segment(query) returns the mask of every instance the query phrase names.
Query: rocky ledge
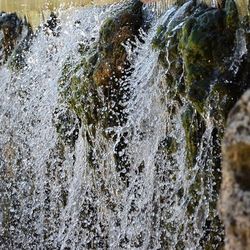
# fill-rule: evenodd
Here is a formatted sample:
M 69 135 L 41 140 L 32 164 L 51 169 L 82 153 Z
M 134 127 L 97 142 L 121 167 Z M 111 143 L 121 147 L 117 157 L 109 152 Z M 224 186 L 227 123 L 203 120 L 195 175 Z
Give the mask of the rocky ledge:
M 231 250 L 235 249 L 240 250 L 245 250 L 250 248 L 250 178 L 249 180 L 250 172 L 250 91 L 247 91 L 238 102 L 232 110 L 229 115 L 228 121 L 222 148 L 223 154 L 223 162 L 222 166 L 223 172 L 223 180 L 221 190 L 221 197 L 219 205 L 226 231 L 226 249 Z

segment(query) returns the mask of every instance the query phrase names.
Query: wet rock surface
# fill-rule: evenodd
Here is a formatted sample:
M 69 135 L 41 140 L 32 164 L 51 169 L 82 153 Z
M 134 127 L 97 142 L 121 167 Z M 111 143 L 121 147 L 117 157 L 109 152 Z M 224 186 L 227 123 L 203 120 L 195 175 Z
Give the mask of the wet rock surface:
M 93 80 L 97 86 L 107 86 L 112 84 L 112 79 L 114 83 L 116 78 L 119 79 L 121 78 L 129 67 L 129 63 L 127 59 L 127 54 L 124 46 L 126 42 L 132 42 L 139 33 L 139 29 L 143 26 L 142 7 L 142 3 L 139 1 L 135 1 L 132 5 L 128 7 L 119 14 L 105 21 L 102 27 L 100 32 L 100 36 L 98 48 L 99 50 L 98 54 L 99 54 L 98 60 L 93 75 Z
M 245 46 L 249 46 L 248 37 L 248 24 L 239 20 L 239 14 L 234 1 L 228 0 L 217 9 L 193 2 L 183 5 L 162 25 L 158 27 L 158 31 L 152 42 L 152 46 L 159 52 L 159 64 L 166 69 L 165 83 L 168 89 L 168 98 L 177 102 L 179 107 L 183 107 L 181 118 L 185 134 L 186 159 L 184 164 L 190 172 L 199 164 L 200 147 L 205 147 L 204 151 L 206 162 L 204 168 L 198 172 L 193 183 L 188 190 L 191 200 L 187 207 L 187 213 L 191 222 L 196 209 L 202 198 L 200 194 L 213 196 L 209 202 L 210 211 L 203 227 L 205 233 L 199 243 L 203 249 L 220 249 L 223 245 L 223 226 L 218 216 L 217 209 L 217 202 L 221 178 L 220 168 L 221 162 L 221 141 L 223 137 L 225 121 L 231 108 L 249 86 L 249 53 Z M 94 143 L 98 127 L 109 128 L 124 124 L 126 120 L 125 107 L 119 104 L 129 99 L 129 92 L 125 91 L 128 86 L 124 85 L 124 81 L 133 71 L 130 67 L 124 44 L 134 39 L 143 23 L 141 8 L 141 4 L 137 2 L 117 15 L 105 21 L 100 31 L 100 36 L 92 50 L 85 47 L 81 47 L 81 54 L 88 55 L 76 69 L 71 78 L 69 86 L 69 90 L 73 95 L 68 92 L 64 95 L 66 99 L 71 96 L 68 103 L 69 107 L 76 113 L 82 123 L 88 125 L 88 140 L 91 146 L 89 153 L 89 162 L 94 169 L 98 168 L 94 154 Z M 120 157 L 120 153 L 128 148 L 124 134 L 115 148 L 116 171 L 121 173 L 121 181 L 129 186 L 128 175 L 130 168 L 126 154 Z M 159 147 L 159 154 L 172 162 L 175 154 L 182 147 L 172 138 L 168 136 Z M 175 233 L 174 224 L 165 223 L 168 232 Z M 75 76 L 80 69 L 85 71 L 85 79 Z M 105 138 L 116 141 L 110 132 L 104 132 Z M 204 136 L 211 127 L 211 138 L 205 140 Z M 181 248 L 185 245 L 181 239 L 176 245 Z M 169 114 L 175 118 L 177 115 L 174 110 Z M 192 231 L 194 226 L 190 223 L 189 227 Z M 183 230 L 178 227 L 179 232 L 180 236 Z M 168 241 L 164 247 L 170 247 Z M 182 190 L 178 195 L 182 196 Z
M 104 21 L 100 31 L 100 35 L 98 40 L 92 39 L 92 47 L 79 45 L 79 51 L 82 55 L 83 59 L 81 64 L 76 66 L 74 70 L 67 71 L 72 65 L 65 65 L 65 69 L 61 81 L 62 88 L 67 83 L 67 87 L 62 94 L 67 102 L 69 107 L 74 110 L 81 120 L 88 125 L 93 125 L 93 129 L 99 123 L 105 128 L 123 123 L 125 120 L 123 112 L 124 107 L 121 104 L 129 95 L 126 89 L 127 87 L 124 81 L 130 74 L 130 65 L 127 59 L 127 53 L 125 47 L 125 43 L 132 43 L 139 33 L 140 28 L 143 28 L 142 3 L 139 1 L 135 1 L 121 10 L 113 16 Z M 84 71 L 83 77 L 76 76 L 78 71 Z M 113 105 L 112 109 L 108 108 Z
M 18 37 L 19 37 L 22 31 L 22 22 L 17 16 L 15 13 L 11 14 L 3 13 L 1 13 L 0 22 L 0 26 L 2 30 L 3 34 L 3 39 L 2 44 L 4 53 L 4 57 L 3 60 L 6 61 L 9 55 L 10 55 L 14 48 Z
M 242 26 L 239 22 L 237 8 L 233 1 L 228 0 L 224 9 L 209 8 L 203 5 L 198 6 L 190 5 L 185 11 L 185 21 L 176 19 L 175 25 L 179 24 L 181 28 L 173 29 L 170 27 L 159 27 L 159 35 L 154 38 L 153 45 L 161 51 L 160 60 L 165 67 L 169 67 L 169 71 L 166 76 L 169 84 L 174 84 L 172 90 L 188 99 L 199 113 L 204 116 L 207 106 L 214 106 L 210 103 L 215 97 L 215 95 L 223 95 L 224 99 L 223 103 L 220 103 L 221 107 L 215 107 L 217 110 L 217 120 L 219 115 L 223 118 L 229 111 L 232 106 L 248 86 L 248 81 L 244 75 L 249 73 L 245 70 L 241 71 L 249 59 L 249 55 L 245 54 L 240 58 L 234 58 L 233 50 L 237 47 L 236 40 L 236 30 Z M 177 82 L 175 81 L 175 77 L 179 75 L 184 67 L 184 77 Z M 237 62 L 238 64 L 235 72 L 231 69 Z M 165 46 L 167 49 L 167 54 L 163 51 Z M 249 33 L 245 30 L 245 37 Z M 226 87 L 228 82 L 231 87 Z M 245 39 L 244 37 L 239 39 Z
M 213 164 L 212 169 L 213 173 L 211 177 L 200 175 L 200 178 L 212 178 L 216 184 L 213 187 L 213 192 L 218 194 L 220 185 L 221 174 L 220 173 L 220 147 L 224 132 L 225 122 L 229 112 L 245 90 L 249 88 L 250 77 L 248 68 L 250 55 L 248 50 L 249 44 L 248 38 L 249 34 L 249 25 L 242 20 L 242 16 L 239 15 L 237 7 L 234 1 L 228 0 L 221 4 L 220 8 L 212 8 L 202 4 L 197 6 L 195 3 L 186 3 L 186 8 L 182 7 L 182 19 L 177 15 L 172 18 L 170 26 L 168 21 L 163 25 L 158 28 L 158 32 L 153 41 L 153 45 L 159 52 L 159 61 L 163 67 L 167 69 L 166 74 L 166 84 L 172 87 L 169 93 L 170 98 L 177 99 L 181 104 L 186 106 L 184 113 L 182 115 L 182 124 L 185 130 L 186 152 L 186 167 L 191 168 L 198 163 L 197 153 L 202 144 L 202 137 L 209 126 L 213 125 L 212 139 L 213 137 L 212 149 L 208 158 Z M 220 244 L 217 237 L 223 231 L 223 227 L 217 215 L 211 213 L 207 219 L 207 229 L 208 234 L 202 239 L 201 243 L 204 249 L 216 249 L 224 244 Z M 197 193 L 203 184 L 199 181 L 198 177 L 190 191 L 193 198 L 193 205 L 188 208 L 193 213 L 196 202 L 200 199 Z M 217 199 L 210 202 L 210 206 L 217 210 Z
M 32 29 L 29 23 L 25 19 L 24 21 L 19 18 L 16 13 L 8 13 L 2 12 L 0 15 L 0 29 L 3 35 L 1 42 L 0 40 L 1 46 L 1 56 L 0 60 L 3 64 L 8 60 L 11 55 L 13 56 L 13 63 L 19 65 L 23 64 L 23 53 L 28 50 L 32 34 Z
M 221 142 L 228 113 L 242 94 L 250 85 L 249 23 L 240 17 L 237 6 L 233 0 L 221 2 L 219 10 L 193 1 L 182 3 L 168 11 L 157 29 L 145 29 L 145 15 L 140 1 L 134 1 L 108 13 L 97 30 L 95 25 L 83 26 L 85 16 L 71 23 L 72 27 L 64 27 L 57 16 L 53 14 L 46 24 L 39 30 L 46 34 L 41 36 L 49 44 L 44 61 L 60 76 L 54 79 L 47 67 L 42 73 L 46 82 L 39 82 L 34 75 L 30 82 L 38 81 L 40 87 L 45 83 L 50 92 L 51 85 L 58 91 L 58 100 L 53 104 L 57 107 L 52 110 L 47 102 L 40 107 L 40 102 L 48 94 L 37 93 L 35 110 L 40 108 L 37 124 L 43 119 L 47 122 L 41 125 L 43 138 L 30 129 L 36 136 L 39 145 L 45 145 L 45 160 L 35 151 L 33 158 L 38 161 L 38 178 L 33 169 L 32 159 L 22 162 L 23 153 L 17 151 L 14 141 L 7 142 L 0 153 L 6 161 L 1 161 L 4 178 L 3 188 L 5 193 L 0 202 L 2 211 L 5 244 L 10 246 L 13 239 L 18 249 L 20 242 L 12 237 L 11 230 L 22 239 L 30 236 L 27 246 L 37 247 L 41 237 L 47 249 L 80 246 L 84 249 L 109 249 L 111 243 L 115 245 L 114 249 L 179 249 L 223 249 L 224 228 L 218 215 L 217 204 L 221 179 Z M 249 150 L 248 134 L 249 92 L 242 99 L 231 112 L 223 148 L 224 156 L 222 195 L 220 207 L 226 230 L 228 249 L 248 249 L 248 193 L 250 188 L 248 180 Z M 61 48 L 61 36 L 67 35 L 68 29 L 88 34 L 76 38 L 74 55 L 64 52 L 68 56 L 61 61 L 59 57 L 53 61 L 53 48 L 57 54 Z M 8 183 L 22 189 L 20 174 L 32 183 L 24 207 L 26 213 L 34 209 L 27 218 L 21 214 L 22 197 L 18 192 L 13 200 L 9 196 Z M 22 26 L 21 20 L 14 23 L 5 21 L 2 27 L 12 27 L 2 41 L 7 45 L 6 55 L 11 56 L 20 33 L 17 27 Z M 48 124 L 52 127 L 48 128 L 55 143 L 47 150 L 47 132 L 42 130 Z M 47 104 L 50 116 L 42 113 Z M 24 226 L 18 223 L 18 215 L 25 222 Z M 37 148 L 27 145 L 27 153 Z M 38 230 L 41 223 L 44 227 L 43 232 Z M 55 68 L 58 62 L 62 63 L 61 68 Z M 15 179 L 14 170 L 19 174 Z M 18 225 L 17 231 L 12 225 Z M 33 208 L 34 201 L 38 207 Z M 33 182 L 34 175 L 38 180 Z M 26 169 L 21 167 L 27 163 Z M 35 224 L 40 219 L 40 224 Z

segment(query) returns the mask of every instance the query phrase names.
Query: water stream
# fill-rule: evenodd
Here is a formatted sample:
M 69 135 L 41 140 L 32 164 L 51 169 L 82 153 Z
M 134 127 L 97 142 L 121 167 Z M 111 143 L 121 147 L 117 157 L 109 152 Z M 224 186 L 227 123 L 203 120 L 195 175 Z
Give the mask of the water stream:
M 0 71 L 1 80 L 0 89 L 0 176 L 0 249 L 202 249 L 203 242 L 209 238 L 207 228 L 215 233 L 220 241 L 221 233 L 216 227 L 208 226 L 208 218 L 215 218 L 217 214 L 214 204 L 218 198 L 211 188 L 215 185 L 213 153 L 214 125 L 208 117 L 206 121 L 195 164 L 188 168 L 186 163 L 185 130 L 182 125 L 182 115 L 188 107 L 184 102 L 168 98 L 170 87 L 164 82 L 166 71 L 158 62 L 159 52 L 153 49 L 151 44 L 159 25 L 167 23 L 171 29 L 171 20 L 181 17 L 190 3 L 186 3 L 180 8 L 171 7 L 161 15 L 153 19 L 151 27 L 147 32 L 141 31 L 141 37 L 134 42 L 133 49 L 130 44 L 125 44 L 133 72 L 120 82 L 129 93 L 129 98 L 121 101 L 126 115 L 125 121 L 104 129 L 112 135 L 112 141 L 104 135 L 102 125 L 96 125 L 95 132 L 87 125 L 79 121 L 76 114 L 70 113 L 73 124 L 70 129 L 64 127 L 66 136 L 71 139 L 73 134 L 76 139 L 74 143 L 64 143 L 57 132 L 56 123 L 64 122 L 63 114 L 68 113 L 68 108 L 61 95 L 63 89 L 68 87 L 60 82 L 66 65 L 78 65 L 83 60 L 78 48 L 80 44 L 94 49 L 99 38 L 99 31 L 104 20 L 114 14 L 121 5 L 114 5 L 110 7 L 93 7 L 64 10 L 59 13 L 60 27 L 59 35 L 55 36 L 39 31 L 26 55 L 27 66 L 17 72 L 12 71 L 7 64 L 1 66 Z M 168 155 L 166 148 L 171 140 L 174 154 Z M 75 73 L 81 75 L 81 69 Z

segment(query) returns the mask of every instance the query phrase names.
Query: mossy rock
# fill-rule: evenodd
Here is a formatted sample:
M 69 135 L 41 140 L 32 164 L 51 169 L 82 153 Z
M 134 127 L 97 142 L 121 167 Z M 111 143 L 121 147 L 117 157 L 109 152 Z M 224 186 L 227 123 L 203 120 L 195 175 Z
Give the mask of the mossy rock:
M 232 56 L 232 51 L 234 47 L 235 36 L 236 28 L 238 24 L 238 16 L 235 14 L 237 10 L 235 5 L 231 4 L 226 5 L 228 10 L 214 9 L 209 9 L 205 12 L 203 11 L 195 16 L 190 18 L 183 27 L 182 32 L 182 36 L 179 45 L 183 58 L 185 73 L 185 84 L 187 87 L 187 91 L 188 97 L 198 111 L 202 114 L 204 111 L 204 104 L 210 92 L 211 86 L 213 84 L 214 80 L 223 75 L 227 74 L 228 70 L 228 64 L 224 62 Z M 230 25 L 230 22 L 234 22 L 234 26 Z
M 168 136 L 163 140 L 162 140 L 160 144 L 158 150 L 160 151 L 158 152 L 163 152 L 168 155 L 171 155 L 177 152 L 179 144 L 178 146 L 178 144 L 175 138 L 171 137 L 172 136 Z
M 79 133 L 80 122 L 78 118 L 73 112 L 68 109 L 60 109 L 62 110 L 57 109 L 54 113 L 53 122 L 55 126 L 60 139 L 66 144 L 71 145 L 69 146 L 74 146 L 75 143 L 78 137 Z
M 228 29 L 236 30 L 238 26 L 239 19 L 239 15 L 236 4 L 234 0 L 227 0 L 225 5 L 226 19 L 226 25 Z
M 127 60 L 127 55 L 124 47 L 124 43 L 131 41 L 139 34 L 139 30 L 142 26 L 143 22 L 142 9 L 142 4 L 139 0 L 134 2 L 124 7 L 119 13 L 105 20 L 100 30 L 100 35 L 98 40 L 90 41 L 92 43 L 79 43 L 79 52 L 82 58 L 81 62 L 76 65 L 66 63 L 59 83 L 60 93 L 60 101 L 65 103 L 70 110 L 74 112 L 84 126 L 86 126 L 95 134 L 95 127 L 102 126 L 104 135 L 110 137 L 106 132 L 106 128 L 115 126 L 125 121 L 121 103 L 124 98 L 125 92 L 124 83 L 121 87 L 120 81 L 124 76 L 129 74 L 127 70 L 130 66 Z M 115 107 L 110 108 L 112 103 L 115 103 Z
M 191 168 L 196 162 L 196 158 L 199 144 L 203 133 L 204 133 L 205 129 L 205 124 L 201 116 L 195 110 L 191 105 L 188 105 L 185 110 L 182 114 L 182 125 L 185 131 L 186 153 L 187 151 L 186 159 L 186 163 L 188 168 Z
M 219 190 L 221 174 L 220 173 L 220 156 L 221 148 L 220 144 L 223 136 L 224 125 L 229 111 L 245 89 L 249 88 L 250 77 L 248 68 L 250 64 L 249 45 L 250 38 L 248 20 L 240 23 L 236 6 L 233 0 L 226 0 L 225 7 L 215 8 L 211 8 L 204 5 L 195 5 L 182 20 L 183 24 L 180 29 L 169 30 L 166 23 L 158 27 L 157 33 L 153 40 L 152 47 L 159 51 L 159 62 L 166 71 L 165 81 L 168 88 L 168 98 L 172 100 L 180 99 L 179 104 L 185 108 L 182 114 L 182 123 L 185 133 L 186 159 L 185 163 L 190 172 L 196 163 L 201 141 L 206 130 L 206 126 L 212 126 L 206 124 L 207 117 L 212 124 L 213 128 L 211 133 L 208 156 L 209 161 L 202 170 L 198 170 L 197 176 L 189 190 L 191 200 L 187 208 L 188 216 L 192 217 L 199 202 L 202 198 L 198 191 L 204 189 L 204 197 L 207 192 L 212 192 L 213 197 L 217 197 Z M 215 246 L 221 249 L 222 245 L 223 229 L 216 212 L 216 198 L 209 200 L 209 206 L 210 210 L 209 215 L 204 226 L 205 233 L 200 242 L 203 249 L 214 249 Z M 243 35 L 246 42 L 247 52 L 243 55 L 238 57 L 237 53 L 241 49 L 239 41 L 241 38 L 239 32 L 243 32 Z M 206 184 L 209 180 L 213 180 L 213 186 L 209 188 Z M 169 152 L 167 149 L 164 156 L 169 157 Z M 184 76 L 182 80 L 179 76 Z
M 112 79 L 121 78 L 126 70 L 129 66 L 127 59 L 127 55 L 126 51 L 124 47 L 124 43 L 132 40 L 139 34 L 139 30 L 142 26 L 143 22 L 142 7 L 142 3 L 139 1 L 136 1 L 123 10 L 117 15 L 106 20 L 103 25 L 100 32 L 99 49 L 99 58 L 93 74 L 93 80 L 97 86 L 108 86 L 112 83 Z
M 199 113 L 203 114 L 205 105 L 213 84 L 218 77 L 226 78 L 225 75 L 230 75 L 228 63 L 224 63 L 232 56 L 232 52 L 235 44 L 235 33 L 239 23 L 236 5 L 234 4 L 233 0 L 227 0 L 225 9 L 209 8 L 203 4 L 196 6 L 194 2 L 189 8 L 188 7 L 181 20 L 184 24 L 181 29 L 174 29 L 173 31 L 166 25 L 159 26 L 157 34 L 153 40 L 153 47 L 160 51 L 159 61 L 163 67 L 167 68 L 166 79 L 167 84 L 171 86 L 171 89 L 176 89 L 173 92 L 181 95 L 188 99 Z M 178 80 L 177 76 L 181 74 L 184 67 L 184 81 Z M 177 20 L 172 20 L 172 22 L 178 25 L 178 17 Z
M 206 101 L 205 102 L 206 111 L 205 112 L 209 116 L 211 120 L 216 121 L 216 126 L 221 129 L 222 132 L 225 125 L 227 117 L 230 111 L 236 102 L 239 98 L 243 90 L 239 85 L 234 83 L 235 82 L 229 82 L 221 80 L 221 81 L 214 83 L 212 87 L 209 95 Z M 222 133 L 220 136 L 222 137 Z

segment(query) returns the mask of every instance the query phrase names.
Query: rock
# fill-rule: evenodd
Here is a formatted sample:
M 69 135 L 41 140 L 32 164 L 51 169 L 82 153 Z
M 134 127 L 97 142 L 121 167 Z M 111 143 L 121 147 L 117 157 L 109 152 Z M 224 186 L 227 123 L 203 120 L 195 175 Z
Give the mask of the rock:
M 108 86 L 112 82 L 112 78 L 121 78 L 124 74 L 125 70 L 129 68 L 126 51 L 124 47 L 124 43 L 132 40 L 139 34 L 139 30 L 143 24 L 142 7 L 142 3 L 139 1 L 134 1 L 133 5 L 129 5 L 126 9 L 121 11 L 121 13 L 113 17 L 106 20 L 100 31 L 99 52 L 99 57 L 97 65 L 93 75 L 93 79 L 97 86 Z
M 91 46 L 80 46 L 79 52 L 81 53 L 83 59 L 81 63 L 68 72 L 67 68 L 73 67 L 70 65 L 66 65 L 63 75 L 60 81 L 60 85 L 67 85 L 67 87 L 62 87 L 63 91 L 62 96 L 63 101 L 67 102 L 67 106 L 76 113 L 76 114 L 83 123 L 94 128 L 99 124 L 105 129 L 124 122 L 124 116 L 121 101 L 128 96 L 125 90 L 125 83 L 122 88 L 119 83 L 123 78 L 129 75 L 129 64 L 127 60 L 127 54 L 123 44 L 127 42 L 132 42 L 139 33 L 139 29 L 143 26 L 142 3 L 138 1 L 134 1 L 125 6 L 115 15 L 105 20 L 100 30 L 100 36 L 98 40 L 92 42 Z M 82 77 L 76 76 L 80 70 Z
M 2 30 L 3 34 L 3 44 L 4 56 L 3 61 L 6 61 L 8 57 L 9 57 L 15 46 L 17 39 L 20 35 L 22 31 L 23 24 L 21 20 L 18 17 L 16 13 L 6 14 L 8 13 L 1 13 L 0 18 L 0 29 Z
M 226 19 L 226 24 L 227 28 L 236 30 L 237 29 L 237 25 L 239 17 L 239 15 L 236 4 L 234 1 L 235 0 L 227 0 L 225 5 Z
M 78 118 L 73 112 L 68 109 L 58 109 L 60 108 L 56 109 L 54 113 L 53 122 L 55 126 L 60 139 L 66 144 L 72 146 L 74 146 L 76 141 L 78 138 L 79 132 L 80 122 Z
M 219 205 L 220 212 L 225 226 L 226 238 L 226 245 L 225 249 L 229 250 L 232 249 L 243 250 L 250 249 L 250 184 L 249 180 L 250 172 L 250 91 L 247 91 L 230 112 L 226 129 L 225 136 L 222 147 L 223 157 L 222 172 L 223 170 L 223 179 L 221 189 L 221 195 Z
M 199 145 L 200 145 L 200 140 L 204 131 L 205 126 L 204 122 L 198 113 L 193 109 L 191 105 L 188 105 L 182 115 L 182 125 L 185 131 L 186 153 L 186 164 L 188 168 L 190 168 L 196 163 L 196 159 Z
M 169 90 L 167 98 L 177 100 L 184 108 L 182 114 L 182 123 L 185 133 L 185 141 L 186 153 L 185 168 L 192 169 L 197 162 L 198 153 L 201 147 L 202 138 L 207 129 L 212 125 L 213 129 L 211 133 L 211 151 L 205 149 L 206 154 L 210 154 L 207 161 L 213 164 L 211 176 L 201 171 L 188 191 L 193 202 L 188 205 L 190 216 L 194 213 L 200 198 L 197 192 L 205 185 L 201 181 L 201 175 L 205 183 L 213 178 L 214 186 L 209 188 L 209 191 L 213 190 L 215 197 L 219 192 L 221 176 L 220 170 L 221 162 L 220 156 L 221 152 L 221 141 L 223 137 L 225 122 L 230 111 L 240 97 L 249 87 L 250 80 L 249 69 L 250 62 L 249 43 L 249 28 L 248 21 L 242 22 L 236 3 L 232 0 L 221 2 L 220 8 L 212 8 L 205 5 L 192 2 L 184 10 L 183 6 L 178 9 L 182 14 L 175 19 L 175 15 L 158 28 L 157 32 L 152 44 L 155 49 L 159 51 L 159 62 L 166 71 L 165 83 Z M 215 245 L 220 246 L 224 245 L 219 238 L 223 238 L 223 226 L 216 212 L 217 198 L 209 202 L 211 210 L 206 221 L 207 227 L 204 237 L 201 241 L 202 249 L 215 249 Z M 174 26 L 168 25 L 169 21 Z M 230 249 L 240 249 L 236 247 Z
M 205 5 L 197 5 L 191 2 L 183 12 L 182 19 L 178 18 L 171 20 L 173 27 L 180 25 L 178 29 L 163 25 L 158 28 L 158 32 L 153 41 L 153 48 L 160 50 L 159 59 L 160 63 L 168 70 L 166 74 L 166 82 L 171 88 L 170 92 L 172 97 L 177 94 L 182 96 L 188 100 L 199 114 L 204 117 L 208 108 L 216 97 L 220 96 L 222 102 L 215 107 L 216 111 L 212 114 L 223 123 L 229 111 L 242 94 L 247 89 L 249 76 L 246 69 L 249 65 L 249 55 L 245 55 L 238 60 L 233 53 L 234 50 L 240 50 L 243 48 L 237 48 L 237 40 L 241 41 L 245 35 L 247 47 L 248 45 L 248 28 L 243 28 L 244 25 L 240 22 L 236 4 L 233 0 L 227 0 L 223 9 L 211 8 Z M 235 74 L 232 70 L 232 60 L 236 60 L 235 61 L 239 70 Z M 178 76 L 182 76 L 183 68 L 184 70 L 183 78 L 178 78 Z M 240 32 L 245 34 L 241 37 L 239 36 Z M 245 27 L 250 27 L 246 23 Z
M 31 26 L 26 19 L 22 20 L 18 17 L 16 13 L 6 13 L 2 12 L 0 15 L 0 29 L 3 33 L 2 44 L 2 57 L 0 60 L 4 64 L 9 58 L 12 55 L 11 65 L 13 66 L 20 67 L 23 63 L 24 58 L 23 53 L 29 48 L 31 40 L 33 33 Z
M 236 26 L 238 22 L 237 15 L 231 14 L 234 11 L 229 11 L 230 15 L 219 9 L 208 9 L 205 13 L 201 13 L 189 19 L 183 27 L 182 32 L 182 37 L 179 46 L 183 56 L 183 61 L 186 74 L 186 87 L 188 96 L 197 110 L 201 113 L 203 112 L 205 101 L 209 94 L 211 87 L 214 83 L 214 80 L 223 75 L 227 74 L 228 66 L 225 62 L 225 59 L 231 55 L 234 45 Z M 228 25 L 234 23 L 234 27 Z

